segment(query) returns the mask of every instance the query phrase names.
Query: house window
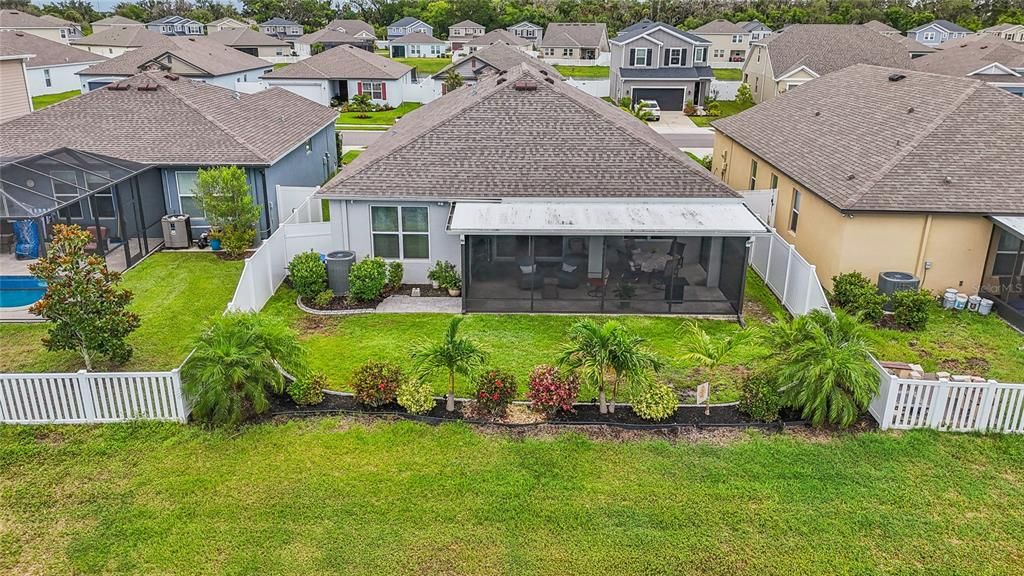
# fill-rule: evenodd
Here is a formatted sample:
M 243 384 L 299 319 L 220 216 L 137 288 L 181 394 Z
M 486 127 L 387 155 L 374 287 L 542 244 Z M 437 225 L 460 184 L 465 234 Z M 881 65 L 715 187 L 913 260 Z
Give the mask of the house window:
M 68 37 L 68 33 L 66 29 L 62 28 L 59 30 L 60 36 L 62 39 L 66 39 Z
M 108 52 L 109 54 L 113 54 L 113 48 L 108 48 Z
M 276 55 L 278 56 L 282 56 L 283 54 L 283 49 L 281 48 L 277 48 L 276 51 Z
M 732 43 L 737 44 L 741 44 L 743 41 L 743 36 L 738 34 L 732 36 Z
M 175 175 L 180 207 L 180 212 L 189 215 L 194 219 L 206 219 L 205 212 L 200 208 L 198 203 L 195 198 L 195 190 L 197 178 L 197 172 L 193 172 L 177 171 Z
M 429 259 L 428 208 L 411 206 L 371 206 L 371 228 L 373 256 L 389 259 Z
M 992 276 L 1015 276 L 1021 274 L 1021 267 L 1024 266 L 1024 258 L 1018 260 L 1018 255 L 1022 248 L 1023 241 L 1003 230 L 999 230 L 1000 238 L 996 247 L 996 251 L 992 271 Z
M 442 47 L 439 45 L 434 44 L 436 45 L 431 45 L 431 55 L 436 56 L 440 55 L 442 52 Z
M 935 39 L 935 33 L 931 31 L 928 31 L 923 33 L 923 40 L 926 41 L 934 41 Z
M 778 188 L 778 177 L 776 174 L 772 173 L 770 179 L 770 189 L 775 190 L 779 189 Z
M 644 67 L 649 66 L 650 62 L 649 53 L 650 50 L 646 48 L 632 49 L 632 61 L 631 65 L 638 67 Z
M 757 172 L 758 165 L 757 161 L 752 159 L 751 161 L 750 182 L 749 190 L 756 190 Z
M 50 70 L 49 69 L 45 69 L 43 70 L 44 78 L 44 82 L 46 87 L 52 87 L 52 83 Z
M 707 47 L 699 47 L 695 49 L 694 58 L 695 63 L 698 62 L 706 62 Z
M 50 172 L 52 182 L 54 197 L 58 205 L 74 201 L 79 198 L 77 175 L 75 171 L 65 170 L 55 170 Z M 62 216 L 68 216 L 71 218 L 83 218 L 83 213 L 81 201 L 69 205 L 60 212 Z
M 361 83 L 362 91 L 360 93 L 369 94 L 372 99 L 379 100 L 384 99 L 383 82 L 378 81 L 374 82 L 365 81 Z
M 572 57 L 573 55 L 573 48 L 563 48 L 562 51 L 562 56 L 565 57 Z
M 802 193 L 798 189 L 793 189 L 791 212 L 789 226 L 789 231 L 795 234 L 797 230 Z
M 726 58 L 725 57 L 725 50 L 723 49 L 714 49 L 713 52 L 713 58 L 718 59 Z
M 665 51 L 665 64 L 668 66 L 683 66 L 685 63 L 685 49 L 681 48 L 667 48 Z
M 112 218 L 116 217 L 112 193 L 113 187 L 107 187 L 94 195 L 94 203 L 96 210 L 96 217 L 101 218 Z M 110 181 L 109 172 L 105 171 L 99 171 L 94 174 L 85 173 L 84 175 L 87 189 L 91 190 L 96 190 L 108 185 Z
M 544 48 L 544 52 L 543 52 L 545 56 L 554 56 L 555 52 L 553 48 Z

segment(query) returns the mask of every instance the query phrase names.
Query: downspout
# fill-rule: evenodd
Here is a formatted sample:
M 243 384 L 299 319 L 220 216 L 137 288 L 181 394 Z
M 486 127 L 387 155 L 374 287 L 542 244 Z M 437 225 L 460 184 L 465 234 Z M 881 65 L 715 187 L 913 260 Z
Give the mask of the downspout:
M 917 256 L 917 260 L 914 272 L 914 275 L 922 279 L 920 284 L 924 285 L 924 276 L 927 272 L 924 263 L 925 254 L 928 242 L 930 238 L 933 216 L 929 213 L 926 217 L 925 223 L 920 242 Z
M 271 228 L 270 199 L 269 191 L 267 190 L 266 169 L 260 169 L 259 173 L 262 185 L 264 200 L 264 205 L 265 223 L 266 227 L 263 234 L 261 234 L 261 239 L 268 238 L 272 232 Z

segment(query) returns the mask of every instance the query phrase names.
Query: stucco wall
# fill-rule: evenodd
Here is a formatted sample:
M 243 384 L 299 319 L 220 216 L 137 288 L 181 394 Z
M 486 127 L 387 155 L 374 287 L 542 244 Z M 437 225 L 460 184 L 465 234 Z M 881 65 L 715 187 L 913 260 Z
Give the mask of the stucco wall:
M 113 58 L 136 49 L 133 47 L 101 46 L 83 45 L 73 44 L 74 47 L 96 54 L 102 55 L 108 58 Z
M 765 46 L 757 45 L 752 45 L 742 72 L 743 81 L 749 85 L 754 99 L 756 103 L 769 100 L 776 96 L 777 85 L 774 81 L 774 76 L 770 64 L 768 52 Z
M 275 230 L 282 219 L 286 218 L 288 214 L 278 214 L 277 209 L 276 186 L 320 186 L 334 173 L 337 166 L 336 140 L 334 126 L 330 124 L 312 137 L 312 150 L 307 153 L 305 143 L 301 144 L 276 163 L 265 170 L 266 184 L 272 212 L 271 226 Z
M 715 68 L 734 67 L 738 67 L 742 66 L 742 62 L 730 62 L 730 58 L 732 51 L 739 51 L 745 56 L 750 46 L 750 33 L 742 35 L 742 42 L 733 44 L 732 40 L 733 34 L 697 34 L 712 43 L 708 50 L 708 65 Z M 724 56 L 715 58 L 715 50 L 724 50 Z

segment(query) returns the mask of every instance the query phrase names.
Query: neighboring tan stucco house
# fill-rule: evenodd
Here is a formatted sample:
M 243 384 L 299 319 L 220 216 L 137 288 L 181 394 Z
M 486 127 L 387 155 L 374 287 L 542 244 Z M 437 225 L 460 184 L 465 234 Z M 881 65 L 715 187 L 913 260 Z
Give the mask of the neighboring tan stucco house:
M 118 15 L 112 15 L 112 16 L 101 19 L 91 23 L 92 29 L 92 34 L 96 34 L 115 27 L 128 26 L 146 27 L 144 23 L 133 20 L 129 18 Z
M 708 58 L 708 64 L 713 68 L 742 68 L 750 47 L 751 33 L 738 24 L 725 20 L 717 19 L 689 31 L 710 42 Z
M 106 60 L 104 56 L 99 55 L 64 44 L 19 31 L 0 31 L 0 43 L 18 53 L 33 55 L 26 64 L 29 92 L 32 97 L 80 90 L 80 81 L 77 73 L 93 65 Z
M 1005 23 L 986 28 L 979 31 L 979 33 L 984 34 L 994 35 L 1009 41 L 1024 44 L 1024 24 L 1013 24 Z
M 755 102 L 770 101 L 780 94 L 817 78 L 855 64 L 868 64 L 901 68 L 910 68 L 910 51 L 896 39 L 887 37 L 861 25 L 801 24 L 790 26 L 760 41 L 752 42 L 750 52 L 742 71 L 742 81 L 749 85 Z
M 452 50 L 459 50 L 470 40 L 483 36 L 487 32 L 485 27 L 470 20 L 465 20 L 453 25 L 448 28 L 448 40 L 451 44 Z
M 150 30 L 144 26 L 136 25 L 117 25 L 70 42 L 72 46 L 110 58 L 114 58 L 136 49 L 144 47 L 151 48 L 158 46 L 174 46 L 173 42 L 169 37 Z
M 819 279 L 830 289 L 833 275 L 858 270 L 874 280 L 883 271 L 910 272 L 922 280 L 923 287 L 937 294 L 951 287 L 970 294 L 999 292 L 1000 282 L 1017 288 L 1003 293 L 1004 301 L 1020 300 L 1020 230 L 1012 231 L 999 220 L 1024 215 L 1024 146 L 1019 145 L 1024 129 L 1024 100 L 979 81 L 868 65 L 855 65 L 821 78 L 775 100 L 713 123 L 716 130 L 712 173 L 738 191 L 776 189 L 774 211 L 768 211 L 769 222 L 816 268 Z
M 82 37 L 80 28 L 77 24 L 49 15 L 37 16 L 16 10 L 2 9 L 0 13 L 0 30 L 20 31 L 35 35 L 53 41 L 68 44 L 70 40 Z

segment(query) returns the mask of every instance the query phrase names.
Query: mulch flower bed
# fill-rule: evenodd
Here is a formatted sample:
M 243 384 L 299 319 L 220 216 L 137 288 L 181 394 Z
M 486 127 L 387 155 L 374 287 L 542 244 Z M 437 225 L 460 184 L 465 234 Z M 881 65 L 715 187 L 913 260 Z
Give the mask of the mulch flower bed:
M 446 289 L 434 289 L 430 284 L 403 284 L 398 290 L 386 291 L 379 297 L 369 301 L 357 303 L 351 303 L 342 297 L 334 297 L 328 306 L 324 307 L 316 305 L 310 298 L 300 297 L 302 305 L 312 310 L 331 311 L 372 310 L 387 298 L 394 295 L 400 295 L 411 296 L 413 288 L 420 288 L 420 297 L 451 297 Z
M 434 288 L 429 284 L 403 284 L 400 289 L 394 292 L 394 294 L 399 295 L 412 296 L 412 289 L 416 288 L 420 288 L 420 297 L 451 297 L 447 290 L 442 288 Z

